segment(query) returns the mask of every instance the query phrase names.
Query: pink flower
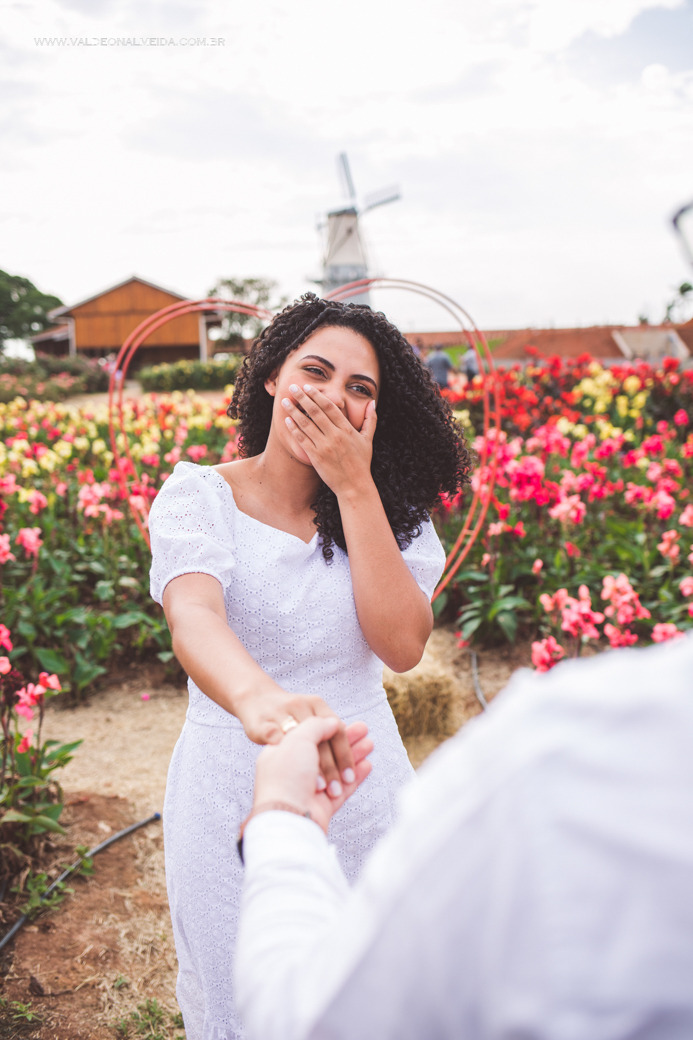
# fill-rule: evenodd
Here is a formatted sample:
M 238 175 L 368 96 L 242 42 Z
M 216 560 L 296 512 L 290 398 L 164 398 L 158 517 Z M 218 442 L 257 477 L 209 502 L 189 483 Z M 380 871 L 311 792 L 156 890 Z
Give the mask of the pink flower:
M 483 554 L 481 559 L 480 564 L 482 568 L 487 566 L 491 559 L 491 555 L 488 552 Z
M 141 694 L 141 700 L 144 701 L 148 701 L 150 698 L 150 694 L 145 692 Z
M 0 675 L 9 673 L 12 667 L 8 657 L 4 656 L 0 656 Z
M 682 595 L 687 596 L 693 595 L 693 577 L 687 576 L 681 580 L 679 585 L 679 589 Z
M 0 477 L 0 495 L 8 495 L 14 493 L 19 490 L 14 474 L 9 474 L 8 476 Z M 9 439 L 7 443 L 9 447 Z
M 40 527 L 34 527 L 32 528 L 24 528 L 20 529 L 16 537 L 16 543 L 24 548 L 27 556 L 34 556 L 38 557 L 39 550 L 42 543 Z
M 585 516 L 586 512 L 586 506 L 577 494 L 573 494 L 560 499 L 553 507 L 549 509 L 549 516 L 557 519 L 562 523 L 569 523 L 577 524 L 581 523 Z
M 688 504 L 679 518 L 679 525 L 687 527 L 693 527 L 693 504 Z
M 657 546 L 658 550 L 673 563 L 677 560 L 680 554 L 680 546 L 676 544 L 680 536 L 678 532 L 674 529 L 664 532 L 661 542 Z
M 10 534 L 0 534 L 0 564 L 4 564 L 9 560 L 15 560 L 16 558 L 10 550 Z
M 620 630 L 615 626 L 607 622 L 604 626 L 604 633 L 607 637 L 612 648 L 616 648 L 635 644 L 638 637 L 628 629 Z
M 543 566 L 543 562 L 540 558 L 536 558 L 532 566 L 532 573 L 536 575 L 542 570 Z
M 664 642 L 682 636 L 684 633 L 678 630 L 675 624 L 671 623 L 659 623 L 654 626 L 652 633 L 652 638 L 653 642 Z
M 60 497 L 64 497 L 67 492 L 68 488 L 68 484 L 64 481 L 60 481 L 55 485 L 55 490 L 56 494 Z
M 673 417 L 673 421 L 675 425 L 680 426 L 686 425 L 690 421 L 687 412 L 682 408 L 675 413 Z
M 62 688 L 59 680 L 56 674 L 49 674 L 44 671 L 39 674 L 39 683 L 42 687 L 58 691 Z
M 650 617 L 650 612 L 641 605 L 638 595 L 632 587 L 626 575 L 622 573 L 615 578 L 609 574 L 603 578 L 602 599 L 609 601 L 609 605 L 605 609 L 605 615 L 610 618 L 615 618 L 619 625 L 626 626 L 636 619 L 645 619 Z
M 30 512 L 36 516 L 42 509 L 46 508 L 48 501 L 46 497 L 42 493 L 35 489 L 33 489 L 27 493 L 29 494 L 27 500 L 30 504 Z
M 180 460 L 181 456 L 181 448 L 176 446 L 164 455 L 164 459 L 167 463 L 171 465 L 175 465 Z
M 197 462 L 207 455 L 207 445 L 192 445 L 187 449 L 187 453 L 194 462 Z
M 560 661 L 565 655 L 565 650 L 556 640 L 552 635 L 543 640 L 532 643 L 532 650 L 531 654 L 532 662 L 537 671 L 542 672 L 547 671 Z
M 658 518 L 664 520 L 668 520 L 673 513 L 676 507 L 676 502 L 670 493 L 663 488 L 659 488 L 653 495 L 647 507 L 656 510 Z
M 489 537 L 494 537 L 500 535 L 504 531 L 505 527 L 504 523 L 500 522 L 493 522 L 488 525 L 488 533 Z
M 32 745 L 33 737 L 33 730 L 28 729 L 25 733 L 16 750 L 20 753 L 26 753 Z
M 0 647 L 4 647 L 8 652 L 13 650 L 13 644 L 10 637 L 11 635 L 10 631 L 4 624 L 0 623 Z
M 577 558 L 581 556 L 581 550 L 573 543 L 567 540 L 563 543 L 568 556 Z

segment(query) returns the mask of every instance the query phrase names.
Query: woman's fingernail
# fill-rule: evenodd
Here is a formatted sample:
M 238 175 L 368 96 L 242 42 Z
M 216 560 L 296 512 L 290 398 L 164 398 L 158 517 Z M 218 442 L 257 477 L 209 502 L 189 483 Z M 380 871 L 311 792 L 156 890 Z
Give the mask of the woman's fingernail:
M 330 782 L 328 788 L 328 792 L 331 797 L 339 797 L 342 793 L 342 786 L 336 779 Z
M 327 786 L 326 782 L 324 778 L 321 774 L 318 774 L 316 781 L 316 790 L 319 792 L 325 791 Z
M 282 406 L 283 406 L 287 409 L 291 408 L 292 404 L 290 400 L 287 398 L 283 398 L 281 401 Z
M 350 784 L 354 782 L 355 778 L 355 774 L 353 769 L 347 768 L 342 772 L 342 777 L 345 783 Z
M 310 393 L 313 389 L 312 385 L 310 384 L 304 384 L 304 390 L 305 392 Z
M 289 388 L 292 393 L 296 393 L 300 392 L 299 387 L 295 384 L 291 384 Z

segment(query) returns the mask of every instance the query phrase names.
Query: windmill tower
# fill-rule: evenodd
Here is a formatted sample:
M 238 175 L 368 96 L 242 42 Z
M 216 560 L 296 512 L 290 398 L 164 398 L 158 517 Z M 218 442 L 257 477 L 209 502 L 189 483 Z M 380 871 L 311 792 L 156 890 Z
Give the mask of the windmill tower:
M 323 263 L 323 272 L 320 284 L 324 296 L 341 285 L 369 277 L 368 265 L 365 247 L 359 224 L 360 217 L 370 210 L 400 198 L 399 191 L 393 187 L 365 196 L 362 207 L 359 207 L 346 153 L 341 153 L 337 159 L 344 192 L 348 201 L 343 205 L 328 212 L 325 221 L 319 227 L 326 230 L 326 245 Z M 362 292 L 354 297 L 355 303 L 370 305 L 369 292 Z

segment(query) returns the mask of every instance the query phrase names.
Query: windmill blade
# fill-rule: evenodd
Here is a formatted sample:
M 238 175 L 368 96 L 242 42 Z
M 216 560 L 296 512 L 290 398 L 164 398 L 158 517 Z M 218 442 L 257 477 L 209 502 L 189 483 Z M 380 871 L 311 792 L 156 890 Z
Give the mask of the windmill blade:
M 364 213 L 377 207 L 385 204 L 399 200 L 401 196 L 399 189 L 395 186 L 390 187 L 367 195 L 364 199 L 364 204 L 361 212 Z
M 346 153 L 342 151 L 338 158 L 338 168 L 342 182 L 343 188 L 345 193 L 352 202 L 355 202 L 356 196 L 355 189 L 351 175 L 348 159 Z

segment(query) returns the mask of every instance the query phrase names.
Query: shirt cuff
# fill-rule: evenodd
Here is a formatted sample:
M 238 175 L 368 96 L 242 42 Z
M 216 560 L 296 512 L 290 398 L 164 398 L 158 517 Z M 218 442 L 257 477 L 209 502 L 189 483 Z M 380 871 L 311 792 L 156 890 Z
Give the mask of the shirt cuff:
M 256 869 L 267 863 L 273 865 L 279 861 L 311 859 L 319 849 L 322 856 L 328 844 L 326 836 L 319 825 L 311 819 L 279 810 L 269 810 L 251 818 L 245 828 L 243 845 L 244 861 L 247 869 Z M 277 849 L 282 849 L 279 857 Z

